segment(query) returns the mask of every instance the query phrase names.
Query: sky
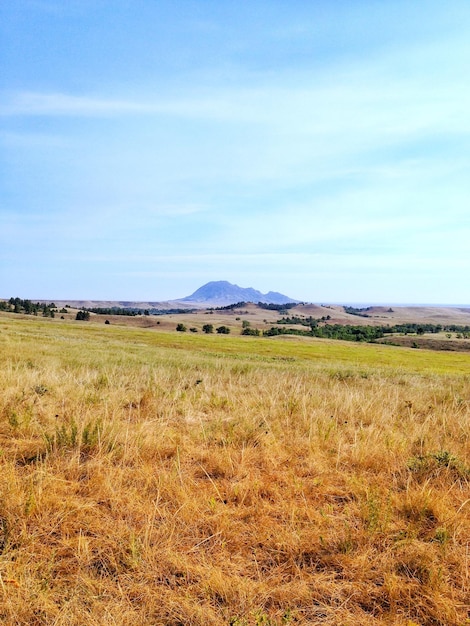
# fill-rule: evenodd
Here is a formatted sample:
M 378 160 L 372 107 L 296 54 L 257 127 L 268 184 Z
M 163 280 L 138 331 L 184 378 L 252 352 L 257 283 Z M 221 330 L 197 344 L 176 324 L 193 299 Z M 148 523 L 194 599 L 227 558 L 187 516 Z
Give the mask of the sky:
M 162 301 L 187 296 L 208 281 L 221 280 L 310 302 L 470 304 L 470 3 L 466 0 L 288 0 L 5 0 L 0 3 L 0 298 Z

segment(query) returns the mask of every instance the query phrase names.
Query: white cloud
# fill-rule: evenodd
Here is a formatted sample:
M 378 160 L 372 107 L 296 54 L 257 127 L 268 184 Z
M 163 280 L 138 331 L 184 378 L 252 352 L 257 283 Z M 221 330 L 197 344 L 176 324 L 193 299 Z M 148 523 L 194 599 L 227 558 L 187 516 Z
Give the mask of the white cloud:
M 92 116 L 113 115 L 127 113 L 149 112 L 148 106 L 133 102 L 86 96 L 78 96 L 62 93 L 20 92 L 7 96 L 4 103 L 0 105 L 0 115 L 9 116 L 42 116 Z

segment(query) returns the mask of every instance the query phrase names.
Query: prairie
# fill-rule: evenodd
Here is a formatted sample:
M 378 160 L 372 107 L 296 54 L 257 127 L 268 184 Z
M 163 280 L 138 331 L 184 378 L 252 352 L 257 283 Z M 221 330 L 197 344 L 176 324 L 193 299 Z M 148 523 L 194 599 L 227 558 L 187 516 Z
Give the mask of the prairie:
M 464 354 L 290 337 L 260 338 L 177 333 L 133 327 L 0 315 L 0 387 L 0 621 L 13 625 L 277 625 L 286 624 L 444 626 L 470 624 L 470 359 Z

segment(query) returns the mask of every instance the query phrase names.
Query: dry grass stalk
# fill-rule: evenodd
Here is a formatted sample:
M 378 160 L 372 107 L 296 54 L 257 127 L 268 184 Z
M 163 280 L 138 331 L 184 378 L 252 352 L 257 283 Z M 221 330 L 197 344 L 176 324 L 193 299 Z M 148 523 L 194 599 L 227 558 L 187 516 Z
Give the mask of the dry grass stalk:
M 470 491 L 470 378 L 468 373 L 442 374 L 413 365 L 414 351 L 408 351 L 408 367 L 382 367 L 373 357 L 375 346 L 367 346 L 362 362 L 349 346 L 332 348 L 330 357 L 325 342 L 288 342 L 289 358 L 284 343 L 272 343 L 269 356 L 257 340 L 240 343 L 230 338 L 204 338 L 207 347 L 199 352 L 190 336 L 169 347 L 151 331 L 81 328 L 2 319 L 0 338 L 2 353 L 0 415 L 0 620 L 7 625 L 116 624 L 189 624 L 278 625 L 285 624 L 462 626 L 470 620 Z

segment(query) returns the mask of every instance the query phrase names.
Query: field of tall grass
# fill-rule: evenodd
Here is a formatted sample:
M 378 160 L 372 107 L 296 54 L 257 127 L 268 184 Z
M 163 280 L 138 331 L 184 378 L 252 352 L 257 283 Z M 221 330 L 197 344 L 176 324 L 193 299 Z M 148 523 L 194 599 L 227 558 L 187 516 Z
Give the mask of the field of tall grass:
M 0 623 L 10 625 L 233 625 L 239 626 L 301 624 L 342 625 L 462 626 L 470 623 L 470 360 L 469 355 L 308 339 L 203 336 L 53 320 L 21 319 L 0 316 Z

